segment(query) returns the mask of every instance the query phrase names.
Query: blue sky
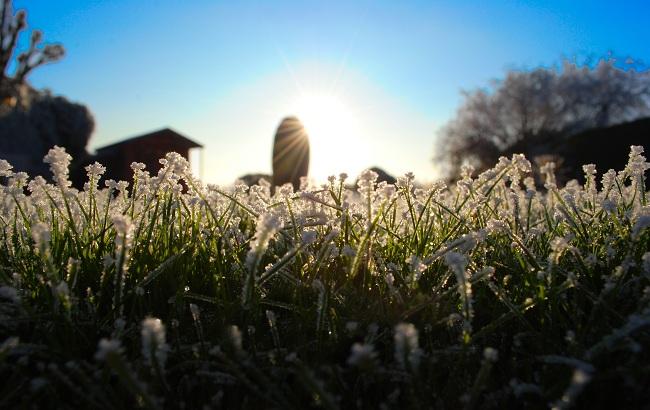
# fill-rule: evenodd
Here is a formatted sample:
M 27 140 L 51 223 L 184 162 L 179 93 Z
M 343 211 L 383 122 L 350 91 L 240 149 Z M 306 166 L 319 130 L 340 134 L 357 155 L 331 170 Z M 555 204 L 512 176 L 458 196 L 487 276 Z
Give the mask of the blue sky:
M 436 130 L 452 117 L 461 100 L 460 90 L 485 86 L 490 79 L 502 77 L 506 69 L 555 64 L 564 56 L 599 56 L 610 50 L 623 57 L 630 55 L 650 63 L 650 7 L 643 2 L 551 1 L 480 1 L 329 1 L 325 2 L 169 0 L 15 0 L 15 8 L 27 8 L 29 27 L 43 30 L 46 41 L 63 43 L 68 55 L 60 62 L 34 71 L 30 82 L 88 105 L 98 123 L 90 145 L 91 149 L 128 137 L 169 125 L 204 145 L 202 177 L 209 182 L 226 183 L 247 172 L 270 172 L 271 145 L 275 129 L 282 117 L 294 113 L 296 94 L 333 94 L 354 114 L 358 127 L 353 135 L 326 141 L 312 141 L 312 168 L 317 177 L 340 170 L 354 173 L 364 167 L 377 165 L 396 175 L 413 170 L 421 181 L 436 178 L 432 158 Z M 348 124 L 336 117 L 331 121 Z

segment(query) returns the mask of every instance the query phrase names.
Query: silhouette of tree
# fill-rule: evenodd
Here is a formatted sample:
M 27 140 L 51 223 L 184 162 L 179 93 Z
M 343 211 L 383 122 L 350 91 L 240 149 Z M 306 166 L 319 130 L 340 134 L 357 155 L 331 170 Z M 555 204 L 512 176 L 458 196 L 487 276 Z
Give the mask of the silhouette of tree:
M 532 158 L 538 155 L 548 155 L 557 152 L 568 136 L 588 129 L 608 126 L 637 119 L 650 115 L 650 72 L 630 59 L 622 63 L 610 56 L 593 65 L 564 61 L 561 69 L 539 68 L 529 71 L 509 71 L 504 80 L 492 82 L 490 88 L 464 92 L 464 100 L 455 117 L 442 128 L 438 136 L 435 160 L 441 165 L 448 179 L 453 180 L 459 178 L 461 165 L 470 162 L 479 172 L 492 166 L 501 155 L 507 155 L 515 151 L 522 152 Z
M 33 173 L 47 174 L 47 170 L 42 163 L 42 158 L 53 145 L 65 147 L 75 160 L 72 165 L 73 169 L 81 166 L 87 154 L 86 148 L 94 127 L 94 119 L 89 110 L 83 105 L 71 102 L 60 96 L 54 96 L 48 91 L 35 90 L 27 81 L 27 77 L 35 68 L 60 59 L 64 56 L 64 48 L 58 44 L 42 44 L 42 33 L 37 30 L 33 31 L 27 50 L 17 55 L 14 73 L 8 72 L 21 32 L 27 28 L 26 13 L 23 9 L 13 13 L 11 0 L 0 0 L 0 156 L 12 160 L 16 169 Z
M 14 53 L 20 34 L 26 27 L 26 14 L 25 10 L 19 10 L 14 16 L 10 0 L 1 0 L 0 7 L 0 90 L 2 99 L 21 97 L 17 95 L 12 95 L 16 88 L 25 81 L 29 73 L 41 65 L 61 59 L 64 55 L 64 48 L 58 44 L 41 45 L 42 39 L 42 33 L 35 29 L 31 34 L 29 48 L 17 56 L 17 66 L 13 75 L 8 74 L 9 64 Z

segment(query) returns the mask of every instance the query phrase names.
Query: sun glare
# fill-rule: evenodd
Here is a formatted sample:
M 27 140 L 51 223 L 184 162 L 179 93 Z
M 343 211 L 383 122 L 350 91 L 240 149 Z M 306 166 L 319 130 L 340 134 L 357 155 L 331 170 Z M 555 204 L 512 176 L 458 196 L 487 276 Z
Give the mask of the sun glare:
M 343 171 L 354 177 L 364 168 L 369 165 L 365 163 L 367 158 L 362 141 L 362 128 L 358 117 L 352 108 L 337 96 L 325 94 L 310 94 L 297 99 L 294 112 L 304 125 L 309 136 L 311 157 L 309 175 L 317 181 L 322 183 L 328 175 L 337 175 Z

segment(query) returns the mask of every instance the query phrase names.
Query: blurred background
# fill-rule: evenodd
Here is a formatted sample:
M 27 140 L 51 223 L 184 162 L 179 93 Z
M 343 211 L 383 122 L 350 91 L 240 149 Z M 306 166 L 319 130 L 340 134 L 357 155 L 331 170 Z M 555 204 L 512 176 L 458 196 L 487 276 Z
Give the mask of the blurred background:
M 566 165 L 583 150 L 580 140 L 568 148 L 564 142 L 571 135 L 650 117 L 648 75 L 644 61 L 650 62 L 650 5 L 641 1 L 521 1 L 483 2 L 461 1 L 329 1 L 325 2 L 169 0 L 13 0 L 12 11 L 27 10 L 27 26 L 5 71 L 9 79 L 20 65 L 15 56 L 29 49 L 31 29 L 42 30 L 45 44 L 62 44 L 66 56 L 32 72 L 24 79 L 32 88 L 87 107 L 94 126 L 80 126 L 89 156 L 98 153 L 100 148 L 166 128 L 196 145 L 185 144 L 197 172 L 205 182 L 226 184 L 245 174 L 270 172 L 273 136 L 282 118 L 295 114 L 306 126 L 311 149 L 309 175 L 318 181 L 343 171 L 356 176 L 362 169 L 376 165 L 395 176 L 412 170 L 421 183 L 440 178 L 457 179 L 461 163 L 472 163 L 479 171 L 501 154 L 517 150 L 542 159 L 561 154 Z M 8 140 L 8 126 L 0 121 L 0 133 Z M 612 133 L 592 138 L 612 139 Z

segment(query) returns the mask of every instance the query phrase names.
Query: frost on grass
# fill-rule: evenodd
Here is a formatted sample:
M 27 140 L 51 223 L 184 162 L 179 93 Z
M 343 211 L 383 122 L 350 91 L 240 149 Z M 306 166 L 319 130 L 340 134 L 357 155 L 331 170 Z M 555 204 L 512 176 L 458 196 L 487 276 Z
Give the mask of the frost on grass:
M 80 192 L 70 186 L 69 155 L 57 146 L 45 157 L 53 175 L 48 179 L 16 172 L 8 161 L 0 160 L 0 329 L 0 374 L 9 374 L 6 401 L 12 407 L 46 406 L 54 396 L 65 407 L 293 408 L 298 403 L 330 408 L 431 407 L 487 406 L 493 408 L 598 405 L 614 397 L 619 407 L 638 408 L 648 399 L 644 379 L 647 368 L 650 322 L 650 199 L 645 189 L 648 166 L 641 147 L 633 147 L 624 170 L 598 170 L 591 164 L 584 165 L 585 185 L 573 181 L 559 188 L 552 162 L 540 168 L 542 186 L 537 186 L 528 160 L 520 155 L 500 159 L 494 168 L 477 175 L 470 165 L 463 168 L 462 179 L 451 188 L 442 183 L 421 186 L 410 172 L 393 184 L 377 183 L 377 174 L 366 170 L 352 187 L 343 174 L 320 185 L 304 181 L 299 192 L 290 187 L 206 185 L 191 175 L 186 160 L 173 152 L 161 159 L 162 168 L 152 175 L 143 164 L 134 163 L 131 181 L 104 181 L 105 168 L 97 163 L 86 166 L 87 183 Z
M 169 348 L 166 342 L 166 331 L 164 326 L 160 319 L 150 317 L 143 320 L 141 327 L 141 334 L 142 354 L 148 364 L 164 367 L 166 361 Z

